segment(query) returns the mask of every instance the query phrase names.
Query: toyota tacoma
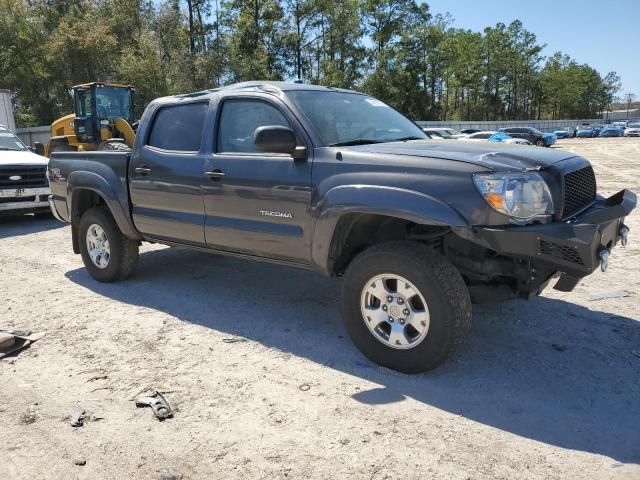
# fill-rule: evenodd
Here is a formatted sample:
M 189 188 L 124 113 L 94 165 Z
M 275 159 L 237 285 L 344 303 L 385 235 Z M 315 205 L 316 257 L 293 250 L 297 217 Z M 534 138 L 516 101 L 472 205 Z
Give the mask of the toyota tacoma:
M 48 167 L 51 209 L 56 218 L 71 223 L 73 248 L 92 277 L 105 283 L 124 279 L 134 272 L 141 242 L 155 242 L 294 266 L 342 277 L 342 316 L 347 331 L 358 348 L 376 363 L 407 373 L 429 370 L 441 363 L 471 326 L 471 303 L 537 296 L 553 279 L 557 290 L 571 291 L 583 276 L 605 268 L 614 245 L 627 242 L 628 230 L 623 221 L 636 205 L 636 195 L 626 189 L 606 199 L 597 194 L 594 172 L 588 161 L 572 153 L 514 145 L 431 141 L 415 123 L 380 101 L 360 93 L 334 88 L 276 82 L 248 82 L 213 90 L 157 99 L 148 105 L 141 120 L 134 148 L 129 152 L 54 152 Z

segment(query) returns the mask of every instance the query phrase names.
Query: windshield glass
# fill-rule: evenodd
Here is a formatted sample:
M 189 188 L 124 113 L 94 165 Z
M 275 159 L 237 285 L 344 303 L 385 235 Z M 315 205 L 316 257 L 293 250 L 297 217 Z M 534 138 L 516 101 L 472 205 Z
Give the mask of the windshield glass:
M 534 134 L 539 135 L 543 135 L 543 133 L 537 129 L 535 128 L 530 128 L 529 131 Z
M 446 130 L 442 129 L 444 130 L 427 130 L 427 133 L 434 133 L 444 138 L 449 138 L 453 135 L 452 134 L 450 131 Z
M 330 146 L 388 142 L 397 140 L 424 139 L 428 138 L 419 127 L 395 110 L 377 99 L 363 95 L 350 93 L 336 92 L 301 91 L 290 91 L 286 93 L 312 124 L 321 138 L 324 146 Z
M 98 117 L 102 119 L 107 119 L 122 118 L 131 123 L 132 121 L 131 97 L 129 89 L 125 88 L 107 87 L 96 87 L 96 106 Z
M 27 150 L 27 147 L 9 130 L 3 127 L 0 127 L 0 151 L 22 151 Z
M 628 126 L 628 128 L 640 128 L 640 123 L 630 123 Z
M 580 126 L 579 125 L 578 130 L 592 130 L 592 127 L 588 126 Z

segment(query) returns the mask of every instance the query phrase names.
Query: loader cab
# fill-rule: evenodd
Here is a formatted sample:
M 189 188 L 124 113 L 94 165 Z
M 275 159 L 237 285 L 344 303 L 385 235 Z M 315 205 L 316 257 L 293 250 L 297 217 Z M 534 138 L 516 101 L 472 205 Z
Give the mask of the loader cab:
M 130 86 L 100 83 L 96 82 L 73 87 L 75 117 L 74 122 L 74 132 L 79 142 L 86 143 L 98 143 L 102 140 L 111 136 L 106 130 L 111 131 L 115 120 L 122 117 L 129 124 L 133 124 L 133 88 Z

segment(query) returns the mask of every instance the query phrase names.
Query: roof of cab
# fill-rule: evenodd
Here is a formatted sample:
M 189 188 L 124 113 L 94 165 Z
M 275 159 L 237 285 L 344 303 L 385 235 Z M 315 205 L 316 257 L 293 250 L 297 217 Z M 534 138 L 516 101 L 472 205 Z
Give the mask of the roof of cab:
M 123 88 L 134 89 L 134 87 L 130 85 L 121 84 L 106 82 L 89 82 L 91 83 L 87 83 L 73 86 L 72 89 L 85 88 L 89 88 L 93 86 L 103 86 L 108 87 Z
M 358 94 L 362 93 L 350 90 L 335 87 L 331 87 L 292 82 L 276 81 L 247 81 L 233 84 L 213 89 L 197 92 L 182 94 L 174 96 L 173 98 L 192 98 L 223 93 L 239 91 L 260 91 L 266 93 L 278 94 L 288 91 L 313 91 L 338 92 Z

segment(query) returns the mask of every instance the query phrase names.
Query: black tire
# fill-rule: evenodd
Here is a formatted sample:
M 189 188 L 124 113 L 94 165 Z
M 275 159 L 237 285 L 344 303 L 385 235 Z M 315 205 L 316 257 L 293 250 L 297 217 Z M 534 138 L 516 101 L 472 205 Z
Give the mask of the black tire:
M 112 141 L 106 140 L 101 143 L 98 147 L 98 151 L 115 151 L 130 152 L 131 150 L 126 144 L 118 141 Z
M 111 282 L 125 279 L 131 275 L 137 266 L 138 254 L 138 242 L 128 239 L 122 234 L 108 209 L 104 207 L 97 207 L 87 210 L 81 217 L 78 230 L 78 238 L 82 260 L 87 270 L 93 278 L 101 282 Z M 93 224 L 99 225 L 105 233 L 109 243 L 110 257 L 107 264 L 104 268 L 100 268 L 94 264 L 89 255 L 86 238 L 88 229 Z
M 394 241 L 373 246 L 357 256 L 345 271 L 342 294 L 342 310 L 345 327 L 352 340 L 365 356 L 377 364 L 405 373 L 423 372 L 438 367 L 454 349 L 471 326 L 471 302 L 468 290 L 459 272 L 447 259 L 422 244 L 408 241 Z M 430 323 L 425 337 L 413 347 L 400 350 L 385 344 L 375 336 L 366 324 L 361 309 L 361 298 L 363 290 L 371 279 L 382 274 L 399 275 L 414 285 L 426 299 L 430 317 Z
M 543 139 L 538 139 L 537 141 L 536 139 L 535 145 L 539 147 L 545 147 L 545 143 Z

